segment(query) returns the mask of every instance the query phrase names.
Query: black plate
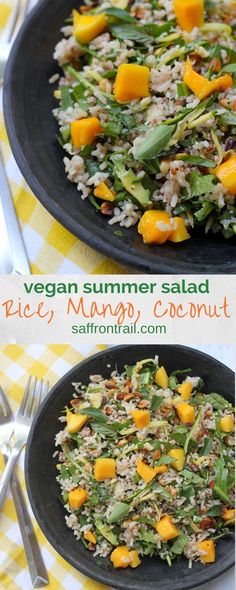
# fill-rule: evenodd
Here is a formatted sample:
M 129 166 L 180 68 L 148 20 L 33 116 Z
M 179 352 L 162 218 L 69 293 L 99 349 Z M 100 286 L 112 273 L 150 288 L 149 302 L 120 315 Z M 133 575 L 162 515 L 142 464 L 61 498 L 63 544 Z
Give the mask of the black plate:
M 63 152 L 55 138 L 59 130 L 51 112 L 58 102 L 53 98 L 53 87 L 49 85 L 48 80 L 58 70 L 52 57 L 54 48 L 60 37 L 60 29 L 73 7 L 78 7 L 80 0 L 42 0 L 26 21 L 17 38 L 6 69 L 4 91 L 4 113 L 11 146 L 17 162 L 31 189 L 48 211 L 70 231 L 95 249 L 121 263 L 145 273 L 236 273 L 235 240 L 226 241 L 223 237 L 210 235 L 205 236 L 201 231 L 194 232 L 191 239 L 181 244 L 166 243 L 163 247 L 151 247 L 144 245 L 135 228 L 124 230 L 123 238 L 113 235 L 118 226 L 108 226 L 107 218 L 96 212 L 90 203 L 81 200 L 75 185 L 68 181 L 65 174 L 63 162 Z
M 221 539 L 217 544 L 217 558 L 215 563 L 206 566 L 198 562 L 194 564 L 192 570 L 188 568 L 188 561 L 182 558 L 179 562 L 174 562 L 172 568 L 157 558 L 142 558 L 142 565 L 136 569 L 117 570 L 113 568 L 108 558 L 102 560 L 102 565 L 98 565 L 89 551 L 75 538 L 72 532 L 66 527 L 64 509 L 58 498 L 59 488 L 55 480 L 57 459 L 52 457 L 55 450 L 54 443 L 55 434 L 60 430 L 59 416 L 64 406 L 69 402 L 73 389 L 70 383 L 78 381 L 87 384 L 91 374 L 101 374 L 107 378 L 117 365 L 121 371 L 125 364 L 132 364 L 143 358 L 148 358 L 158 354 L 168 372 L 178 369 L 193 368 L 193 375 L 199 375 L 205 380 L 207 392 L 217 391 L 233 402 L 234 398 L 234 376 L 232 371 L 219 362 L 207 355 L 183 346 L 132 345 L 112 348 L 87 359 L 75 367 L 60 380 L 48 395 L 34 421 L 27 446 L 25 467 L 27 488 L 31 504 L 37 520 L 46 537 L 56 550 L 71 564 L 81 572 L 101 582 L 122 590 L 157 590 L 185 590 L 209 581 L 221 574 L 234 564 L 234 544 L 231 536 Z

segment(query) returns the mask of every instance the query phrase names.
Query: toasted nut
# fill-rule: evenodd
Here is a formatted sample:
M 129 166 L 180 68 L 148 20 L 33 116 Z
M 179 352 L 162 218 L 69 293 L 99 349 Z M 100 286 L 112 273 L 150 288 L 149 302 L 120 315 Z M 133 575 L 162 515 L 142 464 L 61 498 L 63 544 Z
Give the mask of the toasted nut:
M 156 460 L 160 459 L 161 454 L 160 450 L 155 450 L 157 451 L 154 451 L 153 455 L 153 459 Z
M 202 529 L 212 528 L 216 528 L 217 524 L 215 519 L 208 516 L 203 519 L 202 520 L 199 524 L 199 527 Z
M 146 400 L 142 400 L 137 404 L 138 408 L 145 408 L 149 406 L 149 402 Z
M 81 13 L 84 13 L 91 10 L 91 6 L 82 5 L 81 7 L 80 5 L 80 9 L 79 9 Z
M 70 402 L 71 406 L 74 406 L 72 407 L 79 405 L 82 401 L 81 399 L 77 398 L 76 399 L 72 399 Z
M 118 442 L 117 446 L 120 448 L 124 446 L 128 443 L 128 439 L 122 439 Z
M 134 394 L 132 393 L 127 393 L 124 398 L 125 401 L 129 401 L 130 399 L 134 398 Z
M 113 409 L 109 406 L 108 406 L 104 408 L 105 414 L 107 415 L 111 415 L 113 413 Z
M 113 380 L 106 380 L 105 383 L 105 387 L 108 389 L 113 389 L 117 388 L 117 385 L 115 381 Z
M 102 214 L 108 216 L 112 216 L 113 214 L 113 208 L 111 204 L 112 203 L 107 202 L 103 202 L 100 209 Z
M 99 83 L 99 89 L 103 92 L 105 92 L 110 94 L 112 91 L 112 85 L 110 81 L 104 78 L 102 78 Z

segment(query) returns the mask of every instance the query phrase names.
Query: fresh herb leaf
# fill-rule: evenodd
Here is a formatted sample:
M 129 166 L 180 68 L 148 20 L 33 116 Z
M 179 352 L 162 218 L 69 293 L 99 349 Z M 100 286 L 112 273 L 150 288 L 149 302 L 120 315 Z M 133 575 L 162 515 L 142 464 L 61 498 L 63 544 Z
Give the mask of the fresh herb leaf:
M 215 179 L 213 175 L 204 175 L 204 176 L 200 174 L 196 171 L 192 171 L 188 176 L 187 180 L 190 184 L 191 194 L 192 198 L 194 196 L 199 196 L 208 193 L 212 193 L 215 187 Z
M 123 22 L 132 23 L 137 23 L 137 21 L 128 11 L 114 7 L 108 7 L 110 8 L 106 8 L 104 11 L 107 16 L 111 16 Z
M 176 555 L 181 555 L 183 551 L 184 548 L 188 542 L 188 538 L 187 535 L 186 535 L 182 534 L 184 535 L 179 535 L 177 539 L 174 542 L 171 548 L 171 552 Z
M 128 39 L 133 41 L 137 43 L 141 43 L 144 44 L 152 42 L 152 37 L 146 33 L 145 29 L 139 26 L 129 25 L 130 24 L 125 24 L 123 25 L 115 25 L 111 27 L 112 33 L 114 36 L 122 40 L 124 40 Z
M 73 106 L 73 102 L 71 96 L 68 86 L 61 85 L 63 86 L 60 87 L 61 97 L 61 107 L 63 111 L 67 110 L 68 108 Z
M 107 518 L 107 522 L 110 523 L 118 522 L 121 520 L 129 513 L 130 509 L 130 505 L 126 503 L 122 502 L 117 502 L 113 508 L 111 513 L 110 514 Z
M 175 128 L 174 126 L 169 126 L 162 124 L 160 124 L 149 133 L 135 153 L 134 156 L 136 160 L 140 160 L 152 158 L 159 154 L 167 145 L 171 138 Z
M 181 160 L 182 160 L 195 165 L 210 168 L 214 168 L 216 167 L 216 163 L 213 161 L 208 159 L 201 156 L 193 156 L 186 154 L 185 156 L 185 154 L 181 156 Z
M 221 456 L 215 463 L 214 468 L 215 478 L 214 493 L 220 497 L 226 504 L 232 505 L 232 503 L 228 495 L 228 489 L 227 485 L 228 481 L 228 470 L 225 466 L 224 460 Z
M 151 410 L 153 411 L 159 408 L 163 402 L 164 398 L 163 396 L 159 396 L 154 394 L 152 398 L 151 406 Z
M 96 419 L 97 422 L 106 422 L 106 417 L 104 413 L 98 409 L 91 407 L 87 407 L 80 410 L 80 414 L 86 415 L 92 418 Z
M 214 409 L 221 410 L 228 409 L 232 409 L 232 404 L 225 399 L 224 397 L 217 393 L 211 393 L 203 396 L 203 401 L 204 403 L 208 403 L 212 405 Z

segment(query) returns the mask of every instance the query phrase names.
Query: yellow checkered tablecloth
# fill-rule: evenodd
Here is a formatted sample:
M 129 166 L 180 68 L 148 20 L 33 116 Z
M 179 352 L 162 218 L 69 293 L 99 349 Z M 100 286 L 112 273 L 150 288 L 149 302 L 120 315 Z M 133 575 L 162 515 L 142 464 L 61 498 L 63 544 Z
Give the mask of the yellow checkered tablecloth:
M 31 266 L 32 274 L 72 274 L 76 273 L 107 274 L 122 273 L 126 272 L 122 267 L 100 254 L 81 242 L 64 228 L 49 214 L 32 193 L 21 175 L 12 155 L 8 141 L 3 119 L 2 106 L 0 99 L 0 146 L 2 150 L 17 213 Z M 14 0 L 0 0 L 0 34 L 7 22 Z
M 51 387 L 73 366 L 82 360 L 86 356 L 93 354 L 103 347 L 84 345 L 76 348 L 68 345 L 51 345 L 47 346 L 35 345 L 20 347 L 16 345 L 9 345 L 0 348 L 0 384 L 8 398 L 13 411 L 17 410 L 29 374 L 49 381 Z M 0 590 L 31 590 L 32 586 L 28 570 L 13 502 L 9 491 L 0 516 Z M 68 564 L 57 554 L 48 542 L 34 520 L 35 529 L 42 551 L 43 556 L 50 580 L 48 590 L 108 590 L 108 588 L 87 578 L 78 572 Z M 17 470 L 24 490 L 25 488 L 23 472 L 24 457 L 22 451 Z M 3 461 L 0 465 L 0 473 L 3 466 Z

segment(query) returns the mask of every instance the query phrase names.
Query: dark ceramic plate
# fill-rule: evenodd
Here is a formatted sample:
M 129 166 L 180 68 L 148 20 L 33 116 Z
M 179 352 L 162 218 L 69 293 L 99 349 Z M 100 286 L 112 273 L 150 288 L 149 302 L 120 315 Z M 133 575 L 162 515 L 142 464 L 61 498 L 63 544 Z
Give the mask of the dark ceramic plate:
M 61 429 L 58 419 L 62 409 L 71 399 L 72 383 L 77 381 L 87 384 L 91 374 L 101 374 L 107 378 L 117 365 L 121 371 L 125 364 L 132 364 L 143 358 L 148 358 L 158 354 L 161 362 L 169 372 L 178 369 L 192 368 L 192 375 L 199 375 L 204 379 L 207 392 L 217 391 L 233 402 L 234 398 L 234 376 L 232 371 L 211 357 L 202 353 L 183 346 L 160 346 L 132 345 L 112 348 L 89 358 L 75 367 L 60 380 L 48 395 L 34 421 L 27 446 L 25 467 L 27 488 L 31 504 L 38 523 L 49 541 L 58 552 L 73 566 L 83 573 L 101 582 L 122 590 L 167 590 L 185 590 L 207 582 L 221 574 L 232 566 L 234 561 L 234 543 L 231 536 L 221 539 L 217 544 L 217 558 L 214 564 L 205 566 L 199 562 L 193 564 L 193 569 L 188 569 L 188 563 L 186 559 L 174 562 L 171 568 L 166 564 L 157 558 L 143 558 L 141 566 L 136 569 L 115 570 L 107 557 L 98 564 L 89 551 L 75 538 L 65 523 L 65 511 L 58 498 L 59 488 L 56 482 L 56 466 L 57 459 L 52 457 L 55 450 L 54 443 L 55 434 Z
M 123 264 L 145 273 L 236 273 L 235 240 L 226 241 L 223 237 L 210 235 L 204 236 L 201 231 L 194 232 L 191 239 L 181 244 L 174 245 L 169 242 L 162 247 L 149 247 L 144 245 L 135 228 L 124 230 L 123 238 L 113 234 L 118 227 L 107 225 L 107 218 L 96 212 L 90 203 L 81 200 L 75 186 L 67 180 L 64 170 L 63 159 L 63 152 L 56 139 L 58 128 L 51 112 L 58 102 L 53 97 L 53 88 L 47 82 L 57 69 L 52 57 L 54 48 L 60 37 L 60 29 L 73 8 L 80 4 L 80 0 L 41 0 L 23 26 L 12 50 L 5 74 L 4 109 L 6 124 L 12 149 L 17 162 L 31 189 L 50 213 L 75 235 L 95 249 Z

